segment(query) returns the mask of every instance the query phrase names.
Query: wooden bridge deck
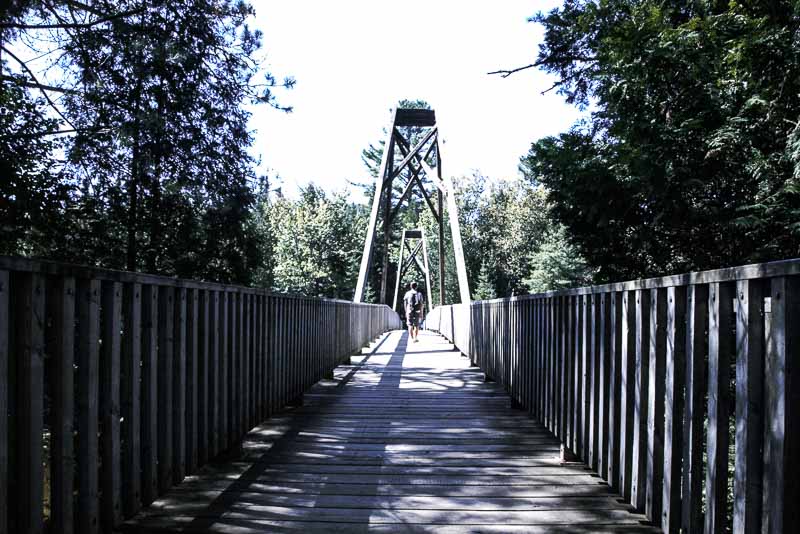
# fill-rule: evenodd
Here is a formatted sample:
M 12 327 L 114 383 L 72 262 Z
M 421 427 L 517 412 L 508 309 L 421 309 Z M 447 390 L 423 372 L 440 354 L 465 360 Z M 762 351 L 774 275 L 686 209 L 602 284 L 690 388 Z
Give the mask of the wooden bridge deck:
M 657 532 L 619 500 L 605 483 L 581 464 L 561 464 L 558 440 L 525 413 L 511 408 L 509 397 L 496 384 L 483 382 L 483 375 L 439 335 L 423 332 L 420 343 L 407 344 L 407 334 L 397 331 L 385 335 L 348 366 L 338 367 L 334 379 L 321 381 L 305 396 L 304 405 L 284 411 L 251 431 L 244 441 L 242 456 L 225 463 L 213 463 L 180 484 L 124 526 L 125 532 L 214 532 L 237 533 L 302 531 L 309 532 Z

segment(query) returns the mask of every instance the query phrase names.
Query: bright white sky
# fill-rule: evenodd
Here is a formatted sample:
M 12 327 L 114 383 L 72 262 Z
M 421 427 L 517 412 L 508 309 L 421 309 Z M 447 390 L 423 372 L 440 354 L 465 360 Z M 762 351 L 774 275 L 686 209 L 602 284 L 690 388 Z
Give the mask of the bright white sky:
M 477 170 L 494 180 L 516 176 L 518 162 L 533 141 L 568 129 L 581 115 L 554 92 L 539 94 L 552 85 L 553 79 L 532 68 L 504 79 L 486 72 L 525 65 L 534 60 L 542 37 L 541 27 L 526 21 L 531 15 L 561 5 L 560 0 L 405 0 L 401 2 L 382 0 L 252 0 L 257 13 L 255 26 L 263 31 L 268 70 L 279 78 L 289 74 L 297 79 L 295 90 L 279 92 L 280 102 L 295 109 L 288 115 L 262 105 L 255 109 L 251 125 L 255 130 L 255 154 L 262 159 L 261 172 L 280 175 L 284 194 L 294 196 L 301 185 L 313 182 L 330 191 L 348 189 L 347 180 L 362 182 L 371 180 L 360 158 L 361 149 L 380 139 L 389 119 L 389 110 L 401 99 L 424 99 L 434 108 L 445 145 L 444 171 L 456 177 Z

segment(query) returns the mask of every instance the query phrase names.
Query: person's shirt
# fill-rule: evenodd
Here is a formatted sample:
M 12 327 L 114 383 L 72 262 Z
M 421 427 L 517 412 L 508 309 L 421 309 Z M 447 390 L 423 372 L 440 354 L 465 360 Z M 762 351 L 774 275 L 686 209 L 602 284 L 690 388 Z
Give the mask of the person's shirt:
M 423 301 L 424 301 L 423 296 L 418 290 L 410 289 L 405 294 L 403 298 L 404 306 L 406 313 L 413 311 L 418 311 L 421 309 Z M 416 308 L 412 307 L 412 302 L 416 300 Z M 417 299 L 414 299 L 415 294 Z

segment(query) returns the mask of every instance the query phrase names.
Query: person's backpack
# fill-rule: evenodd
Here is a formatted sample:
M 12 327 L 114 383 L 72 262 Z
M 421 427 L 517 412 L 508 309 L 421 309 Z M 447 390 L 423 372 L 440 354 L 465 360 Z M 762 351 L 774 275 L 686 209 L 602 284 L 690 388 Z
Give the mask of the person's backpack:
M 413 311 L 421 311 L 422 297 L 421 292 L 416 291 L 412 294 L 411 301 L 411 307 Z

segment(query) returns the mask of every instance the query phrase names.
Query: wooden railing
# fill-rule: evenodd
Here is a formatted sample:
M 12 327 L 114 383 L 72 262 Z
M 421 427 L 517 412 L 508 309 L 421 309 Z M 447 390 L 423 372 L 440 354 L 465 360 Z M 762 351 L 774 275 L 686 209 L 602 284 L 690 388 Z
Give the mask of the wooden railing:
M 0 533 L 77 533 L 108 532 L 217 455 L 236 446 L 248 430 L 277 411 L 331 371 L 337 364 L 381 333 L 401 326 L 397 314 L 385 306 L 272 294 L 263 290 L 4 257 L 0 257 Z
M 667 532 L 795 532 L 800 519 L 800 259 L 734 268 L 436 308 L 426 317 L 426 326 L 445 335 L 560 439 L 568 453 L 577 455 L 630 503 Z

